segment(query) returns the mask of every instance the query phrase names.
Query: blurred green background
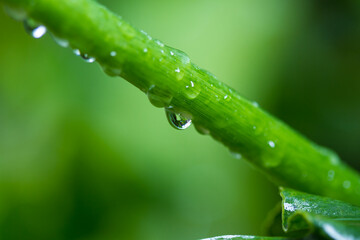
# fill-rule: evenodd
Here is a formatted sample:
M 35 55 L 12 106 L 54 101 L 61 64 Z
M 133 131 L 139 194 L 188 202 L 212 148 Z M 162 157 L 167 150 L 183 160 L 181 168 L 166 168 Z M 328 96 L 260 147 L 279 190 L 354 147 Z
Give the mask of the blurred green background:
M 261 225 L 268 212 L 279 199 L 276 187 L 246 162 L 232 158 L 227 149 L 209 137 L 200 136 L 192 127 L 185 131 L 176 131 L 168 124 L 163 110 L 152 107 L 144 94 L 120 78 L 111 78 L 105 75 L 96 63 L 91 64 L 74 55 L 71 50 L 58 47 L 49 34 L 40 39 L 34 39 L 25 33 L 22 25 L 0 10 L 0 239 L 194 239 L 226 234 L 261 234 Z M 197 65 L 209 70 L 250 100 L 256 100 L 262 107 L 319 144 L 332 148 L 353 167 L 360 168 L 360 42 L 360 1 L 304 1 L 216 0 L 152 1 L 138 0 L 126 1 L 104 0 L 101 2 L 135 26 L 170 45 L 186 52 Z

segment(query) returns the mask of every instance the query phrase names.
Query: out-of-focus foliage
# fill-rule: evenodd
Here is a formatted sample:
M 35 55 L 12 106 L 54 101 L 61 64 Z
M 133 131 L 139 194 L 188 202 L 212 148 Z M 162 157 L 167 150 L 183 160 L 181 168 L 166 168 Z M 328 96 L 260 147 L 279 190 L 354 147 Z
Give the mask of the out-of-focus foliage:
M 86 63 L 69 50 L 58 47 L 48 34 L 43 39 L 33 39 L 26 35 L 21 25 L 0 12 L 0 39 L 0 239 L 190 239 L 227 234 L 260 234 L 259 226 L 276 199 L 276 189 L 242 160 L 233 159 L 226 149 L 208 137 L 201 136 L 192 129 L 183 132 L 175 131 L 169 126 L 162 110 L 151 107 L 145 96 L 120 78 L 109 78 L 94 64 Z M 256 100 L 265 108 L 320 144 L 330 146 L 355 167 L 360 153 L 357 144 L 360 137 L 359 88 L 359 27 L 359 4 L 350 2 L 328 3 L 317 1 L 290 2 L 283 0 L 265 2 L 260 0 L 228 1 L 115 1 L 101 1 L 129 21 L 159 39 L 188 53 L 194 62 L 214 72 L 221 80 L 237 89 L 246 97 Z

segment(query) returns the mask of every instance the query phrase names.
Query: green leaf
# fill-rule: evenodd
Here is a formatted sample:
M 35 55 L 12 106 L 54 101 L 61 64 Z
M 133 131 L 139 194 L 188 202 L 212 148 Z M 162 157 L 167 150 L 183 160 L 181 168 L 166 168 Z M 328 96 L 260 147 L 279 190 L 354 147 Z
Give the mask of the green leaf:
M 297 212 L 289 218 L 289 225 L 293 226 L 300 223 L 300 226 L 309 225 L 309 232 L 314 234 L 320 237 L 324 237 L 328 239 L 341 240 L 360 240 L 360 218 L 353 218 L 331 219 L 331 218 L 313 214 L 308 212 Z
M 281 189 L 282 203 L 282 225 L 285 232 L 290 233 L 292 237 L 293 235 L 301 236 L 310 233 L 320 234 L 321 235 L 331 239 L 360 239 L 360 207 L 355 206 L 341 201 L 319 196 L 304 193 L 289 189 Z
M 289 189 L 281 189 L 282 203 L 282 215 L 283 229 L 286 231 L 291 231 L 304 229 L 308 229 L 309 227 L 305 225 L 301 226 L 304 222 L 293 225 L 290 230 L 289 221 L 289 217 L 296 212 L 306 212 L 310 213 L 315 216 L 324 216 L 329 218 L 340 219 L 344 219 L 348 218 L 352 219 L 356 218 L 360 218 L 360 207 L 355 206 L 341 201 L 325 197 L 318 196 L 297 191 Z

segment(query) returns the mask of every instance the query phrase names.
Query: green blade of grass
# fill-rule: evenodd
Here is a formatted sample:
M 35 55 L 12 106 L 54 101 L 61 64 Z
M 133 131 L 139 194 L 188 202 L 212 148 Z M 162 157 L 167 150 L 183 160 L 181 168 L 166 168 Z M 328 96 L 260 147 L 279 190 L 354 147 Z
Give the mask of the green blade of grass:
M 192 119 L 195 126 L 202 133 L 209 132 L 212 137 L 221 142 L 234 152 L 238 152 L 269 177 L 277 184 L 308 192 L 344 200 L 356 204 L 360 204 L 360 177 L 358 173 L 341 162 L 336 154 L 311 142 L 280 121 L 263 111 L 251 102 L 243 98 L 234 90 L 217 80 L 215 76 L 193 64 L 185 53 L 167 46 L 145 33 L 134 28 L 118 16 L 96 2 L 89 0 L 0 0 L 19 13 L 45 26 L 57 37 L 68 41 L 73 49 L 77 49 L 82 53 L 95 58 L 108 74 L 121 76 L 147 94 L 152 103 L 158 107 L 171 107 L 173 111 L 177 112 Z

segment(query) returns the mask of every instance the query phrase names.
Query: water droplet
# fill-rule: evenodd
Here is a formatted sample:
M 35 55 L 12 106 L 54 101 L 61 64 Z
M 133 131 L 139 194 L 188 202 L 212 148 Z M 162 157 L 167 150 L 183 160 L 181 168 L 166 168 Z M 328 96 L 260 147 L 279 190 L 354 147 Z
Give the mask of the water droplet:
M 147 95 L 149 100 L 153 106 L 161 108 L 162 107 L 167 107 L 169 106 L 172 99 L 172 96 L 168 93 L 165 91 L 154 85 L 151 85 L 149 89 L 148 90 Z
M 126 39 L 127 38 L 129 40 L 131 40 L 136 34 L 135 30 L 128 24 L 122 24 L 121 26 L 123 29 L 123 31 L 122 31 Z
M 351 182 L 349 181 L 344 181 L 343 183 L 343 187 L 347 189 L 351 187 Z
M 195 128 L 199 133 L 203 135 L 207 135 L 210 134 L 210 131 L 206 128 L 203 126 L 199 124 L 195 124 Z
M 185 93 L 189 99 L 193 99 L 197 97 L 199 95 L 200 91 L 196 86 L 193 81 L 190 81 L 188 85 L 185 86 L 185 89 L 186 87 Z
M 11 7 L 7 6 L 4 6 L 4 9 L 7 14 L 12 18 L 17 21 L 22 21 L 26 19 L 26 12 L 21 10 L 15 9 Z
M 226 99 L 230 96 L 226 95 L 225 94 L 224 99 Z
M 152 40 L 152 38 L 149 34 L 148 36 L 148 33 L 143 30 L 140 30 L 140 32 L 144 35 L 145 35 L 148 40 Z
M 334 165 L 336 165 L 340 163 L 340 159 L 338 155 L 334 153 L 330 153 L 330 162 Z
M 242 155 L 240 153 L 231 151 L 230 150 L 230 154 L 236 159 L 241 159 L 242 157 Z
M 188 55 L 184 52 L 180 50 L 173 48 L 169 48 L 171 49 L 170 51 L 170 55 L 174 56 L 174 58 L 176 62 L 180 62 L 181 64 L 186 65 L 190 64 L 190 59 Z
M 272 148 L 274 148 L 275 147 L 275 143 L 272 141 L 268 141 L 268 145 Z
M 55 36 L 53 36 L 54 41 L 60 46 L 66 48 L 69 46 L 69 42 L 67 40 L 59 38 Z
M 187 118 L 185 118 L 182 114 L 173 112 L 171 109 L 167 108 L 165 108 L 165 112 L 168 120 L 171 126 L 178 130 L 183 130 L 187 128 L 191 125 L 192 121 L 191 119 Z
M 328 181 L 332 181 L 333 180 L 335 175 L 335 171 L 333 170 L 329 170 L 328 173 Z
M 161 47 L 164 47 L 164 45 L 161 41 L 157 40 L 155 40 L 156 44 L 157 44 Z
M 181 71 L 180 68 L 176 68 L 175 71 L 176 75 L 176 79 L 178 80 L 182 80 L 184 76 L 184 72 Z
M 252 105 L 257 108 L 258 106 L 259 108 L 259 104 L 255 101 L 254 102 L 253 100 Z
M 95 59 L 94 57 L 89 57 L 88 54 L 84 53 L 86 54 L 81 54 L 80 56 L 87 62 L 92 63 L 96 60 Z
M 257 128 L 254 124 L 253 129 L 253 130 L 257 130 L 255 129 Z
M 146 49 L 145 47 L 143 50 L 144 53 L 147 53 L 148 51 L 147 47 Z
M 164 54 L 164 50 L 162 49 L 159 51 L 163 54 Z
M 121 74 L 122 70 L 118 68 L 114 68 L 106 66 L 102 66 L 104 72 L 108 75 L 112 77 L 119 76 Z
M 110 57 L 111 56 L 113 57 L 117 55 L 117 52 L 115 51 L 111 51 L 110 53 Z
M 24 27 L 26 32 L 32 36 L 32 37 L 37 39 L 40 38 L 45 35 L 45 34 L 47 30 L 45 26 L 41 25 L 36 25 L 33 21 L 27 20 L 29 21 L 24 21 Z
M 74 49 L 73 52 L 76 56 L 80 56 L 81 53 L 79 49 Z

